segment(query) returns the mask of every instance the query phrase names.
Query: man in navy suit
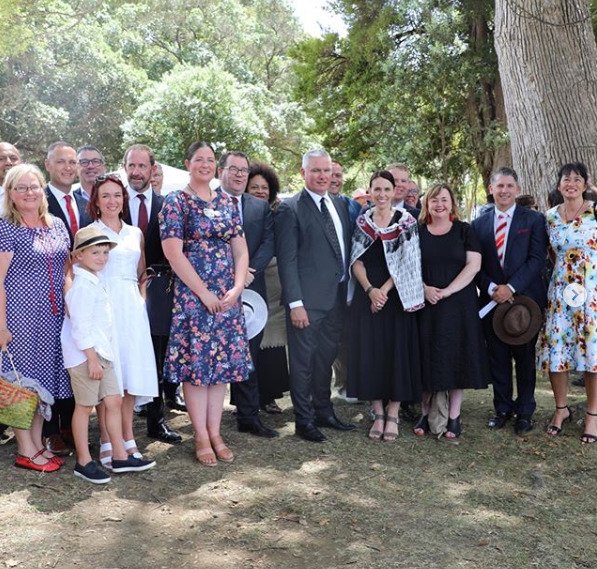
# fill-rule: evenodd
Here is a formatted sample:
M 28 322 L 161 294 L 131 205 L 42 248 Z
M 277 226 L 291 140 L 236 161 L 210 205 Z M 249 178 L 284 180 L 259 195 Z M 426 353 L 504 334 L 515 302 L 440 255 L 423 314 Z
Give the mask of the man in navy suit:
M 356 427 L 338 420 L 331 402 L 331 368 L 337 354 L 344 321 L 350 249 L 350 220 L 345 202 L 329 194 L 332 169 L 332 162 L 328 153 L 322 149 L 309 151 L 303 156 L 301 174 L 305 183 L 302 191 L 279 205 L 275 218 L 276 250 L 279 274 L 282 286 L 282 301 L 287 307 L 287 326 L 290 363 L 290 389 L 294 408 L 297 436 L 312 442 L 324 442 L 327 438 L 317 427 L 325 427 L 345 431 Z
M 245 286 L 259 294 L 267 301 L 264 271 L 274 255 L 274 242 L 273 217 L 268 203 L 245 193 L 249 172 L 249 162 L 247 156 L 240 152 L 227 152 L 221 156 L 218 165 L 218 177 L 221 185 L 220 189 L 229 195 L 238 209 L 246 239 L 249 253 L 249 272 Z M 278 436 L 278 432 L 262 424 L 259 415 L 259 394 L 258 383 L 259 369 L 256 368 L 245 382 L 231 384 L 232 403 L 237 406 L 237 424 L 240 432 L 247 432 L 256 436 L 271 438 Z M 250 352 L 255 366 L 263 332 L 250 340 Z
M 68 231 L 72 248 L 74 236 L 77 230 L 90 224 L 91 220 L 86 211 L 86 202 L 82 197 L 75 195 L 72 188 L 77 176 L 77 162 L 75 149 L 64 141 L 58 141 L 49 146 L 45 162 L 45 167 L 49 176 L 49 183 L 46 189 L 49 212 L 63 221 Z M 68 453 L 72 446 L 72 440 L 71 421 L 74 410 L 74 398 L 55 399 L 52 409 L 52 419 L 43 423 L 43 434 L 46 447 L 52 452 L 59 455 Z
M 156 273 L 169 270 L 162 248 L 159 231 L 158 216 L 164 198 L 153 191 L 150 181 L 156 167 L 155 157 L 151 148 L 141 144 L 131 145 L 125 152 L 123 164 L 128 180 L 129 208 L 129 217 L 124 219 L 125 222 L 141 228 L 144 234 L 145 244 L 144 250 L 146 266 L 153 268 Z M 176 385 L 163 382 L 162 373 L 169 333 L 172 306 L 170 295 L 158 293 L 158 298 L 154 299 L 154 289 L 150 285 L 147 290 L 147 305 L 159 381 L 159 395 L 146 406 L 147 418 L 147 433 L 149 437 L 171 444 L 180 444 L 183 438 L 165 422 L 163 393 L 167 401 L 176 402 Z
M 514 294 L 529 295 L 543 310 L 547 302 L 543 272 L 545 267 L 548 241 L 544 216 L 538 212 L 516 205 L 515 200 L 520 191 L 517 173 L 509 168 L 501 168 L 492 175 L 489 190 L 495 201 L 495 208 L 481 215 L 471 223 L 481 245 L 482 265 L 475 282 L 480 290 L 480 301 L 483 306 L 492 300 L 498 303 L 510 302 Z M 515 431 L 520 436 L 533 428 L 532 418 L 536 405 L 534 395 L 536 377 L 535 354 L 536 336 L 527 343 L 519 346 L 507 345 L 496 336 L 492 324 L 493 312 L 484 318 L 483 323 L 489 354 L 491 378 L 493 383 L 495 416 L 489 420 L 488 426 L 493 429 L 502 428 L 512 416 L 516 415 Z M 512 359 L 516 365 L 517 400 L 513 400 Z

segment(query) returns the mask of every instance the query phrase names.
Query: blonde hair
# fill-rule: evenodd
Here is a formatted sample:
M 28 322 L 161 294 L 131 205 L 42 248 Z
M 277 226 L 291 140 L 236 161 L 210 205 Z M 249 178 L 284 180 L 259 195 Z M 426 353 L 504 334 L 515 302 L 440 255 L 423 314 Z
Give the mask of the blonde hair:
M 39 216 L 49 228 L 52 224 L 52 217 L 49 213 L 48 208 L 48 203 L 45 191 L 46 182 L 44 176 L 36 165 L 24 163 L 15 166 L 10 169 L 6 175 L 4 182 L 4 211 L 3 215 L 7 220 L 16 225 L 22 225 L 23 223 L 21 214 L 16 208 L 11 194 L 12 190 L 16 187 L 24 175 L 31 174 L 36 177 L 42 189 L 42 197 L 38 211 Z
M 450 196 L 452 203 L 450 214 L 452 220 L 458 219 L 458 212 L 454 192 L 447 184 L 441 183 L 436 183 L 424 195 L 421 200 L 422 208 L 418 220 L 420 224 L 431 224 L 432 221 L 428 206 L 428 200 L 437 196 L 443 189 L 447 190 Z

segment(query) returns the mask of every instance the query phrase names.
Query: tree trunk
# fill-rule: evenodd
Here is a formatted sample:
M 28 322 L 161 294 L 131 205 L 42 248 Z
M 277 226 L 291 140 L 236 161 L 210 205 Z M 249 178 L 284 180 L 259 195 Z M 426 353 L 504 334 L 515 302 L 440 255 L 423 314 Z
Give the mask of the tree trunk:
M 511 141 L 513 164 L 519 174 L 523 193 L 534 194 L 540 205 L 545 207 L 548 192 L 555 187 L 557 170 L 564 162 L 583 161 L 595 177 L 597 170 L 597 48 L 587 0 L 496 0 L 495 31 L 495 42 Z

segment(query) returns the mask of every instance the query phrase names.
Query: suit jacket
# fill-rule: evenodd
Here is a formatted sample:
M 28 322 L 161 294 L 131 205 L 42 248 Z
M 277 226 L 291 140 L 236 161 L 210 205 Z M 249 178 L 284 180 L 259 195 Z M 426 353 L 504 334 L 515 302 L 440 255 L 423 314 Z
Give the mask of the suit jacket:
M 164 197 L 154 192 L 152 193 L 151 208 L 149 214 L 147 231 L 145 237 L 145 259 L 147 268 L 157 264 L 163 264 L 167 263 L 162 248 L 159 228 L 158 215 L 163 205 Z M 123 218 L 126 223 L 131 224 L 130 214 Z
M 274 255 L 274 221 L 270 206 L 267 201 L 256 198 L 244 192 L 241 197 L 241 204 L 243 217 L 243 228 L 249 252 L 249 266 L 255 270 L 253 283 L 248 287 L 261 295 L 267 303 L 267 294 L 265 280 L 265 270 Z
M 342 278 L 332 242 L 325 228 L 323 218 L 319 209 L 307 191 L 305 190 L 282 202 L 276 211 L 275 220 L 276 253 L 278 261 L 278 269 L 282 287 L 282 303 L 287 304 L 301 299 L 307 309 L 328 311 L 332 309 L 337 299 L 338 287 Z M 340 218 L 343 230 L 342 235 L 345 250 L 346 264 L 344 271 L 345 276 L 350 256 L 350 220 L 345 202 L 337 197 L 329 195 Z
M 45 189 L 48 202 L 49 213 L 61 219 L 64 223 L 69 233 L 71 250 L 74 242 L 74 236 L 71 230 L 69 220 L 65 215 L 60 205 L 48 186 Z M 79 213 L 79 229 L 89 225 L 92 221 L 87 212 L 87 206 L 88 202 L 80 195 L 74 192 L 74 197 Z
M 476 283 L 480 291 L 480 299 L 482 304 L 489 302 L 488 288 L 491 282 L 498 284 L 510 284 L 517 293 L 532 297 L 543 309 L 547 303 L 547 293 L 543 275 L 546 263 L 548 240 L 545 219 L 541 213 L 516 205 L 511 222 L 504 257 L 504 268 L 500 265 L 495 244 L 494 219 L 494 210 L 487 212 L 472 221 L 471 225 L 475 232 L 481 245 L 482 261 L 481 269 L 476 278 Z

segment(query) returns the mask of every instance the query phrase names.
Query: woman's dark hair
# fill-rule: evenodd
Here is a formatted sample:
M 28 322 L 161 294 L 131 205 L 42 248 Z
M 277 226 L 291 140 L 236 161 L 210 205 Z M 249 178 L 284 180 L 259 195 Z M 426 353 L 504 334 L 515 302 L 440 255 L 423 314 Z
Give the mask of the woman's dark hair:
M 115 183 L 122 189 L 123 197 L 123 206 L 119 216 L 120 220 L 124 217 L 129 218 L 129 204 L 128 193 L 120 177 L 116 174 L 106 174 L 98 177 L 92 187 L 90 198 L 87 207 L 88 214 L 94 221 L 100 218 L 101 214 L 98 206 L 99 198 L 99 188 L 109 182 Z
M 280 185 L 278 176 L 273 168 L 267 164 L 263 163 L 252 163 L 250 166 L 250 170 L 248 178 L 247 188 L 254 176 L 261 175 L 266 181 L 269 188 L 269 197 L 268 201 L 270 205 L 276 202 L 277 195 L 279 192 Z
M 190 161 L 195 153 L 201 148 L 207 147 L 211 149 L 215 156 L 215 151 L 211 144 L 207 142 L 203 141 L 196 141 L 189 146 L 186 152 L 186 160 Z
M 368 187 L 370 188 L 374 180 L 378 178 L 383 178 L 389 181 L 392 185 L 393 186 L 395 186 L 395 180 L 392 174 L 387 170 L 378 170 L 380 171 L 375 171 L 372 175 L 369 181 L 369 185 Z
M 565 164 L 559 169 L 557 177 L 558 186 L 563 176 L 567 176 L 573 173 L 577 174 L 583 178 L 587 185 L 589 177 L 587 167 L 581 162 L 574 162 Z

